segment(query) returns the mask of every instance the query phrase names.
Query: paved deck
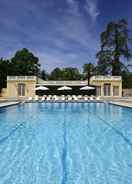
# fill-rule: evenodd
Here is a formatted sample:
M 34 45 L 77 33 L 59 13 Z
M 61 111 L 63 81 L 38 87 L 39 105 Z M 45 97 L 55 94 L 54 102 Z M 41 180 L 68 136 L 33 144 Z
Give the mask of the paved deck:
M 0 108 L 3 107 L 11 106 L 19 104 L 19 102 L 0 102 Z
M 120 106 L 132 108 L 132 102 L 127 102 L 123 101 L 125 102 L 110 102 L 111 104 Z

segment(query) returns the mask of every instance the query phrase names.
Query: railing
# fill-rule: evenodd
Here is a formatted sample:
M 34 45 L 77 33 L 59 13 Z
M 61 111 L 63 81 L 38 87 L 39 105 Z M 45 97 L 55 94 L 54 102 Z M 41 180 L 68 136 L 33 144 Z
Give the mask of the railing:
M 43 81 L 41 84 L 51 86 L 55 85 L 53 86 L 82 86 L 87 85 L 88 82 L 86 81 Z M 39 85 L 40 85 L 40 84 L 36 84 Z
M 7 76 L 7 80 L 36 80 L 36 76 Z
M 122 80 L 122 77 L 120 76 L 108 76 L 110 75 L 106 76 L 101 76 L 97 75 L 99 76 L 93 76 L 91 77 L 91 81 L 96 80 Z
M 78 85 L 82 86 L 87 85 L 87 80 L 83 81 L 43 81 L 41 82 L 45 85 L 56 85 L 60 86 L 62 85 L 66 85 L 77 86 L 75 85 L 79 86 Z M 91 81 L 96 80 L 122 80 L 122 77 L 120 76 L 101 76 L 97 75 L 99 76 L 93 76 L 91 77 Z M 35 80 L 38 78 L 35 76 L 7 76 L 7 80 Z

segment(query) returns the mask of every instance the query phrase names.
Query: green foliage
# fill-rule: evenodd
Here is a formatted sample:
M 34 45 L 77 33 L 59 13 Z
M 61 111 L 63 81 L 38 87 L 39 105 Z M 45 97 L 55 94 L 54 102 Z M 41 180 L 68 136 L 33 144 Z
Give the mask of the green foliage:
M 109 51 L 100 51 L 100 53 L 99 51 L 97 55 L 98 61 L 98 63 L 97 70 L 100 75 L 108 75 L 111 71 L 111 55 Z
M 81 75 L 78 69 L 74 68 L 69 68 L 71 67 L 62 69 L 58 68 L 55 68 L 51 73 L 49 77 L 50 80 L 80 80 L 81 79 Z
M 105 31 L 101 33 L 101 49 L 97 54 L 98 61 L 98 65 L 103 68 L 104 68 L 106 73 L 112 73 L 112 75 L 119 75 L 121 74 L 122 66 L 121 61 L 120 61 L 122 57 L 127 59 L 128 60 L 132 58 L 132 52 L 129 47 L 131 42 L 131 38 L 129 37 L 128 24 L 126 20 L 123 19 L 116 22 L 112 22 L 108 23 L 108 24 Z
M 81 79 L 81 75 L 78 69 L 76 68 L 72 68 L 68 67 L 70 68 L 64 68 L 62 71 L 62 76 L 63 80 L 80 80 Z
M 42 70 L 40 73 L 40 78 L 44 80 L 47 80 L 48 79 L 48 75 L 45 70 Z
M 122 76 L 123 80 L 123 88 L 129 89 L 127 88 L 132 88 L 132 73 L 126 73 Z
M 87 79 L 88 81 L 88 86 L 90 82 L 90 77 L 95 74 L 96 74 L 96 66 L 95 68 L 94 64 L 90 63 L 86 64 L 84 64 L 83 69 L 84 79 Z
M 60 68 L 55 68 L 51 73 L 49 77 L 50 80 L 61 80 L 62 74 L 62 72 Z
M 39 76 L 40 74 L 40 68 L 39 59 L 32 54 L 32 53 L 27 50 L 29 49 L 23 49 L 18 51 L 17 51 L 14 57 L 9 60 L 0 59 L 0 90 L 4 87 L 6 87 L 6 83 L 7 75 L 32 75 Z
M 11 60 L 11 63 L 10 64 L 12 69 L 11 74 L 14 75 L 34 75 L 38 76 L 40 72 L 40 68 L 39 59 L 32 54 L 32 53 L 28 51 L 30 50 L 24 48 L 24 49 L 17 51 L 15 55 Z
M 0 92 L 1 90 L 1 89 L 6 87 L 6 79 L 9 72 L 10 67 L 9 63 L 10 64 L 8 60 L 5 60 L 1 58 L 0 61 Z

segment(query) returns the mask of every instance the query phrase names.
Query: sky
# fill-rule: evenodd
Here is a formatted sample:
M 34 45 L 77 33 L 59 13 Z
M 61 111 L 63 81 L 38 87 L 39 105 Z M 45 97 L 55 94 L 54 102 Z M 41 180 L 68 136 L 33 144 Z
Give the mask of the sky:
M 9 58 L 13 56 L 17 50 L 24 48 L 28 48 L 35 56 L 39 57 L 42 68 L 50 72 L 53 68 L 60 67 L 76 67 L 81 69 L 84 64 L 89 62 L 96 63 L 96 54 L 99 50 L 100 42 L 100 33 L 105 30 L 106 25 L 110 21 L 115 21 L 119 19 L 124 18 L 128 20 L 129 24 L 129 29 L 132 29 L 132 0 L 0 0 L 0 57 Z

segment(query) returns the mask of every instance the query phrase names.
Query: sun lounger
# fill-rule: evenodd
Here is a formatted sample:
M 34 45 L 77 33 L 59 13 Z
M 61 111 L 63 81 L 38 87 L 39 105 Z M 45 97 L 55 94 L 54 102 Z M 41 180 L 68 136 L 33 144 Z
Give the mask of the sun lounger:
M 52 100 L 57 101 L 59 100 L 59 97 L 56 95 L 55 94 L 52 98 Z
M 78 100 L 82 100 L 83 98 L 83 96 L 82 95 L 78 95 L 77 99 L 78 97 Z
M 100 97 L 98 96 L 97 95 L 96 100 L 100 100 Z
M 73 95 L 73 98 L 76 102 L 78 99 L 79 98 L 75 95 Z
M 84 100 L 87 101 L 88 101 L 88 97 L 86 96 L 84 96 Z
M 94 98 L 93 96 L 90 96 L 90 99 L 91 101 L 95 99 Z
M 35 96 L 35 101 L 38 101 L 39 99 L 38 95 Z
M 61 98 L 62 101 L 65 101 L 66 99 L 64 95 L 62 95 Z
M 47 99 L 45 100 L 49 101 L 52 100 L 51 95 L 47 96 Z
M 41 100 L 42 102 L 45 101 L 45 96 L 43 96 Z
M 68 96 L 68 101 L 72 101 L 72 96 Z
M 33 100 L 33 98 L 32 97 L 28 97 L 27 102 L 28 100 L 28 102 Z
M 59 101 L 59 96 L 56 96 L 55 99 L 55 101 Z

